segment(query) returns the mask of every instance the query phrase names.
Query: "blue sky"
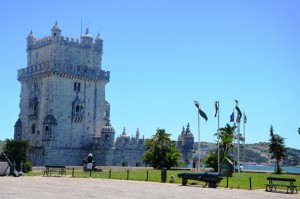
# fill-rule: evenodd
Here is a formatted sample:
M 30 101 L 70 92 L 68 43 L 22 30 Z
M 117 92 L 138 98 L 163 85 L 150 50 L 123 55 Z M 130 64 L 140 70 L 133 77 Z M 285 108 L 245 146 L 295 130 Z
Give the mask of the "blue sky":
M 241 111 L 246 113 L 248 120 L 246 127 L 246 144 L 269 141 L 269 130 L 272 123 L 275 132 L 283 137 L 287 146 L 300 149 L 298 129 L 300 125 L 300 94 L 299 90 L 300 80 L 300 1 L 294 0 L 282 1 L 278 0 L 220 1 L 189 0 L 185 1 L 173 0 L 160 1 L 156 0 L 146 1 L 131 0 L 95 1 L 61 1 L 57 0 L 47 1 L 27 0 L 29 1 L 1 1 L 0 8 L 1 29 L 0 33 L 1 85 L 0 139 L 13 138 L 14 124 L 18 118 L 19 110 L 20 84 L 17 80 L 17 70 L 26 66 L 26 38 L 31 31 L 39 38 L 50 35 L 51 29 L 57 19 L 63 35 L 76 38 L 80 38 L 82 21 L 83 32 L 87 26 L 94 37 L 100 32 L 104 40 L 103 69 L 111 72 L 111 79 L 106 88 L 106 97 L 111 105 L 111 123 L 116 131 L 116 136 L 121 135 L 124 126 L 128 135 L 134 135 L 138 127 L 141 134 L 148 138 L 154 134 L 157 128 L 165 128 L 175 141 L 183 128 L 189 122 L 196 141 L 198 140 L 197 119 L 197 110 L 193 103 L 194 99 L 199 102 L 208 116 L 208 121 L 200 120 L 200 141 L 215 142 L 216 138 L 212 135 L 217 131 L 217 119 L 213 117 L 215 100 L 220 101 L 220 127 L 226 126 L 235 105 L 234 99 L 238 99 Z

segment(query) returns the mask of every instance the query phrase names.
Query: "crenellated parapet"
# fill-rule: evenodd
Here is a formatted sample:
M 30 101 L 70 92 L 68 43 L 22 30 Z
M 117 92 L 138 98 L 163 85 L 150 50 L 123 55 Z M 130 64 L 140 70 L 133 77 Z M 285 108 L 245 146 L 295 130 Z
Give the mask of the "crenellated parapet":
M 18 80 L 21 81 L 36 75 L 40 75 L 41 73 L 50 74 L 48 73 L 54 74 L 52 73 L 57 74 L 82 78 L 86 78 L 94 81 L 98 81 L 102 80 L 108 82 L 109 82 L 110 76 L 110 71 L 106 71 L 99 69 L 95 68 L 91 68 L 87 66 L 83 66 L 63 65 L 50 65 L 50 63 L 42 63 L 40 64 L 31 66 L 24 68 L 18 70 Z
M 48 45 L 52 43 L 52 37 L 50 36 L 46 36 L 46 37 L 36 40 L 31 41 L 29 45 L 28 43 L 27 50 L 29 50 L 36 49 L 40 47 Z
M 79 40 L 78 38 L 74 39 L 76 38 L 61 35 L 58 41 L 54 41 L 52 36 L 48 36 L 38 39 L 31 41 L 27 48 L 27 50 L 31 50 L 35 49 L 48 45 L 53 44 L 51 43 L 56 42 L 60 44 L 61 45 L 66 45 L 74 47 L 82 48 L 86 48 L 87 47 L 86 43 L 83 42 L 83 40 Z M 92 42 L 90 46 L 93 50 L 102 52 L 102 43 L 95 40 L 95 42 Z
M 37 65 L 41 63 L 50 62 L 56 65 L 61 65 L 61 63 L 68 63 L 74 65 L 83 65 L 91 67 L 100 68 L 101 70 L 101 65 L 103 50 L 103 40 L 99 33 L 94 39 L 89 33 L 89 30 L 87 29 L 85 34 L 80 37 L 80 39 L 74 39 L 73 37 L 63 36 L 57 22 L 51 30 L 51 35 L 41 38 L 40 39 L 36 38 L 32 31 L 30 33 L 27 37 L 27 66 Z
M 27 51 L 28 51 L 42 47 L 48 45 L 52 43 L 58 43 L 61 45 L 69 45 L 81 48 L 91 48 L 96 51 L 101 51 L 102 53 L 102 48 L 103 42 L 102 38 L 99 33 L 95 39 L 89 34 L 89 29 L 87 28 L 85 34 L 81 36 L 80 40 L 61 35 L 61 30 L 56 20 L 56 22 L 52 29 L 51 30 L 51 35 L 38 39 L 34 36 L 32 30 L 30 33 L 27 38 Z

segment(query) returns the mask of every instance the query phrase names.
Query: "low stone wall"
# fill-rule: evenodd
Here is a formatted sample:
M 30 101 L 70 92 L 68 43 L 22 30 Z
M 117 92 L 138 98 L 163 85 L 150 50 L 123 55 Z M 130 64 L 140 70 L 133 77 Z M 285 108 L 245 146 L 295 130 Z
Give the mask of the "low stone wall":
M 97 169 L 108 170 L 129 170 L 127 169 L 134 170 L 151 170 L 154 168 L 152 167 L 127 167 L 111 166 L 96 166 Z M 83 166 L 66 166 L 67 170 L 72 170 L 74 168 L 76 170 L 83 170 Z M 40 171 L 45 170 L 45 167 L 41 166 L 37 166 L 39 167 L 32 167 L 32 170 L 35 171 Z
M 8 175 L 10 170 L 10 167 L 9 167 L 7 162 L 0 162 L 0 176 Z

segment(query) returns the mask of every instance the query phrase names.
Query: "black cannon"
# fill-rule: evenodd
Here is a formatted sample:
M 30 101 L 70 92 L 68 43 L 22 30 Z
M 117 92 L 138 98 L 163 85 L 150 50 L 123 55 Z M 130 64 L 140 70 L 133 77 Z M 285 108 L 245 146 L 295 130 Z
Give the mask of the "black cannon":
M 180 178 L 182 178 L 182 184 L 183 186 L 187 185 L 188 179 L 201 181 L 206 182 L 206 187 L 208 183 L 208 187 L 211 188 L 216 188 L 218 183 L 223 179 L 219 173 L 210 172 L 200 173 L 202 172 L 199 172 L 195 173 L 179 173 L 178 176 Z

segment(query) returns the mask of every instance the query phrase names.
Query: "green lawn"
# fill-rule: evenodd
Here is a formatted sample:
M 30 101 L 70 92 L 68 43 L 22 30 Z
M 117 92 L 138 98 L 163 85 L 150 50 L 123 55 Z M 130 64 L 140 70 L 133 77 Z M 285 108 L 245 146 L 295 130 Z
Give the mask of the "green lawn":
M 92 172 L 92 178 L 117 179 L 126 180 L 147 181 L 145 180 L 156 182 L 161 182 L 161 170 L 150 170 L 130 169 L 128 170 L 105 170 L 101 172 Z M 250 189 L 250 177 L 251 181 L 252 189 L 265 189 L 265 184 L 269 182 L 265 179 L 270 176 L 275 177 L 292 178 L 296 178 L 296 186 L 300 187 L 300 175 L 277 174 L 263 173 L 240 173 L 240 189 Z M 167 182 L 168 184 L 172 175 L 175 177 L 175 183 L 181 184 L 181 178 L 178 178 L 177 175 L 178 173 L 187 172 L 198 172 L 196 171 L 189 171 L 171 170 L 167 170 Z M 228 177 L 228 188 L 238 188 L 238 174 L 234 172 L 233 177 Z M 89 172 L 84 172 L 80 170 L 74 170 L 74 178 L 89 178 L 90 175 Z M 28 176 L 43 176 L 43 172 L 41 171 L 30 172 L 24 175 Z M 188 184 L 200 185 L 201 186 L 205 185 L 205 183 L 199 181 L 189 180 Z M 225 176 L 219 186 L 222 187 L 227 187 L 227 180 Z M 72 176 L 73 172 L 72 170 L 67 170 L 67 175 Z

